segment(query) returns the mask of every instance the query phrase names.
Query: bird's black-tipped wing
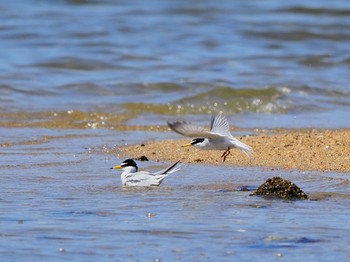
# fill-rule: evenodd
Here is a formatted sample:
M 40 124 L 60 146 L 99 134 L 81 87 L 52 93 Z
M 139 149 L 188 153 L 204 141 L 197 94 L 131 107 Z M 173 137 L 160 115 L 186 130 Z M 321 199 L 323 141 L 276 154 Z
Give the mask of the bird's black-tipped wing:
M 172 173 L 177 171 L 181 168 L 175 166 L 181 161 L 177 161 L 177 162 L 167 168 L 162 170 L 155 173 L 153 174 L 157 176 L 160 175 L 164 175 L 168 173 Z
M 230 134 L 228 130 L 228 124 L 226 118 L 223 118 L 223 120 L 220 116 L 217 120 L 215 117 L 212 121 L 211 127 L 211 131 L 207 131 L 206 129 L 191 122 L 183 121 L 167 122 L 169 127 L 175 132 L 187 137 L 193 138 L 197 138 L 201 137 L 202 138 L 217 139 L 228 134 Z M 225 125 L 225 121 L 226 119 L 226 123 Z
M 197 125 L 190 122 L 184 121 L 176 121 L 174 122 L 167 122 L 169 127 L 175 132 L 187 137 L 193 138 L 198 137 L 208 137 L 209 132 L 202 127 Z

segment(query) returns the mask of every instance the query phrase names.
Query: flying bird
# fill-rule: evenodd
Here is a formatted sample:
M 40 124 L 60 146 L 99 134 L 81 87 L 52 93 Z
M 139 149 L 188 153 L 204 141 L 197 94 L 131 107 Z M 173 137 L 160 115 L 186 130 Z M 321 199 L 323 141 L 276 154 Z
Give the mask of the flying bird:
M 194 146 L 204 150 L 225 150 L 221 157 L 224 163 L 230 152 L 230 148 L 235 148 L 239 149 L 243 152 L 249 157 L 253 151 L 251 147 L 240 141 L 237 138 L 233 137 L 229 130 L 229 124 L 227 118 L 220 114 L 219 115 L 213 116 L 210 125 L 210 131 L 207 131 L 206 129 L 191 122 L 183 121 L 167 122 L 169 127 L 174 131 L 184 136 L 192 138 L 191 142 L 183 146 Z

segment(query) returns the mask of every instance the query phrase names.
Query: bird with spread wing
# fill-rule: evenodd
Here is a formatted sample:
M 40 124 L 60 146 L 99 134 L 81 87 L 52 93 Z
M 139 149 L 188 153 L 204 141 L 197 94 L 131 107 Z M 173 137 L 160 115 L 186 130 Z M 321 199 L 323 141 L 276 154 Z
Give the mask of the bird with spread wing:
M 235 148 L 239 149 L 243 152 L 249 157 L 253 151 L 251 147 L 240 141 L 237 138 L 233 137 L 229 130 L 229 125 L 228 120 L 222 114 L 212 117 L 210 127 L 210 131 L 208 131 L 204 128 L 190 122 L 184 121 L 167 122 L 169 127 L 174 131 L 184 136 L 192 138 L 191 142 L 183 146 L 194 146 L 200 149 L 209 150 L 225 150 L 221 157 L 225 161 L 227 157 L 231 152 L 230 151 L 231 148 Z

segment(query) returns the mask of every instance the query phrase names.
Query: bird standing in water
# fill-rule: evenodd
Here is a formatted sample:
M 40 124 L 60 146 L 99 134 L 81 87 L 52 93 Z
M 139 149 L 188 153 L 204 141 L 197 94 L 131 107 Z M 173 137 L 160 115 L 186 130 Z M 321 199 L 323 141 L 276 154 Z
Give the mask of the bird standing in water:
M 159 186 L 168 175 L 178 171 L 180 168 L 175 166 L 181 161 L 178 161 L 174 164 L 163 170 L 153 173 L 145 171 L 138 171 L 138 167 L 136 163 L 132 158 L 125 160 L 119 165 L 113 167 L 110 169 L 123 169 L 121 176 L 122 186 Z

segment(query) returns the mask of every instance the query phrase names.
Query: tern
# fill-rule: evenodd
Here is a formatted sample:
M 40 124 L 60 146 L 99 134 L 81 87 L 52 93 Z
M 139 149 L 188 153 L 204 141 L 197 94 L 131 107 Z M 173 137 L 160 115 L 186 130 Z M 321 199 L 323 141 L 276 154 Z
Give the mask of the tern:
M 174 131 L 184 136 L 192 138 L 191 142 L 182 146 L 194 146 L 200 149 L 209 150 L 225 150 L 221 157 L 224 163 L 230 152 L 230 148 L 235 148 L 239 149 L 245 153 L 249 157 L 253 151 L 251 147 L 240 141 L 237 138 L 233 137 L 229 130 L 229 124 L 227 118 L 220 114 L 219 115 L 213 116 L 211 122 L 210 127 L 210 131 L 207 131 L 206 129 L 191 122 L 183 121 L 167 122 L 169 127 Z
M 152 173 L 147 171 L 138 171 L 138 167 L 136 163 L 132 158 L 125 160 L 119 165 L 113 167 L 110 169 L 123 169 L 121 176 L 122 186 L 159 186 L 168 175 L 180 170 L 179 165 L 177 168 L 176 165 L 181 161 L 178 161 L 174 164 L 163 170 L 156 172 Z

